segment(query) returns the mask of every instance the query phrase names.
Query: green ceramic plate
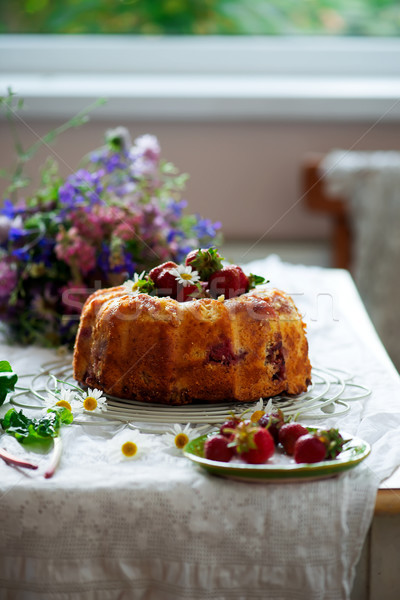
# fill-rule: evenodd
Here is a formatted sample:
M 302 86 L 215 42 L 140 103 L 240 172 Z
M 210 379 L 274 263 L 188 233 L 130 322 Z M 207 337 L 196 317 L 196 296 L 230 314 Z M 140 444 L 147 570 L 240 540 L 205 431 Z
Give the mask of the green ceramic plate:
M 310 480 L 332 477 L 344 471 L 355 467 L 369 455 L 371 449 L 368 443 L 354 436 L 341 432 L 344 439 L 348 440 L 339 456 L 335 459 L 311 464 L 297 464 L 294 460 L 277 450 L 269 462 L 261 465 L 250 465 L 237 459 L 227 463 L 215 461 L 204 458 L 204 443 L 208 436 L 204 435 L 189 442 L 184 449 L 184 454 L 191 460 L 213 474 L 234 479 L 262 482 L 288 482 Z

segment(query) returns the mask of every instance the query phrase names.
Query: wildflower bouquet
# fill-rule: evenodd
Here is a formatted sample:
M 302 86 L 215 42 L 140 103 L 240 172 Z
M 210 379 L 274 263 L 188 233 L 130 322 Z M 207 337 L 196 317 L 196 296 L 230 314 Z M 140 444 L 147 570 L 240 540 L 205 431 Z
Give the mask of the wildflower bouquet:
M 64 180 L 59 175 L 55 163 L 48 163 L 43 172 L 40 190 L 25 200 L 6 200 L 0 214 L 0 316 L 5 324 L 9 339 L 22 344 L 35 343 L 48 346 L 73 345 L 82 305 L 89 294 L 102 287 L 120 284 L 136 272 L 147 271 L 157 264 L 169 260 L 179 263 L 190 250 L 215 244 L 220 225 L 197 215 L 184 215 L 185 202 L 182 195 L 187 176 L 179 173 L 172 164 L 161 159 L 159 142 L 153 135 L 144 135 L 131 143 L 127 130 L 120 128 L 107 133 L 105 146 L 87 156 L 82 167 Z

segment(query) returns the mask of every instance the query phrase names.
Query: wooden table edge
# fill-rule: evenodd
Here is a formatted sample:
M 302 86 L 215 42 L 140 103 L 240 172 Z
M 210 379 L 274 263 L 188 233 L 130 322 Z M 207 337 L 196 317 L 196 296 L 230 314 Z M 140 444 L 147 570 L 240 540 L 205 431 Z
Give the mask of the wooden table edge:
M 377 494 L 374 512 L 375 515 L 400 515 L 400 488 L 389 488 L 383 489 L 379 489 Z

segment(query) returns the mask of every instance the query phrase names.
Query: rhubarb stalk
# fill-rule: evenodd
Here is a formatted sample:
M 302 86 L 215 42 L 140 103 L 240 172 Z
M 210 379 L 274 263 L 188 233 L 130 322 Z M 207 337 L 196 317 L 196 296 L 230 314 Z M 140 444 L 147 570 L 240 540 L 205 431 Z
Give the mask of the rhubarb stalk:
M 60 437 L 54 437 L 54 446 L 50 463 L 44 475 L 45 478 L 51 478 L 54 474 L 60 462 L 62 451 L 62 442 Z
M 2 458 L 6 464 L 8 464 L 12 466 L 15 466 L 29 469 L 33 469 L 33 470 L 38 468 L 38 465 L 32 463 L 28 461 L 22 460 L 9 454 L 6 450 L 2 449 L 0 449 L 0 458 Z

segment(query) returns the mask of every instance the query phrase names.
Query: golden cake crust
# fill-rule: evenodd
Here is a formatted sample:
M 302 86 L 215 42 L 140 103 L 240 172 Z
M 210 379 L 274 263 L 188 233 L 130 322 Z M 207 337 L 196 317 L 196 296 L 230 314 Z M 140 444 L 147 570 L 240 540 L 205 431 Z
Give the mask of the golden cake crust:
M 74 353 L 74 378 L 85 386 L 96 387 L 113 396 L 152 403 L 173 404 L 184 404 L 197 401 L 212 403 L 227 401 L 252 401 L 282 393 L 297 394 L 306 391 L 311 379 L 311 370 L 304 324 L 291 298 L 283 292 L 275 289 L 259 289 L 225 301 L 207 298 L 184 302 L 142 294 L 134 295 L 122 286 L 97 291 L 89 297 L 83 308 Z

